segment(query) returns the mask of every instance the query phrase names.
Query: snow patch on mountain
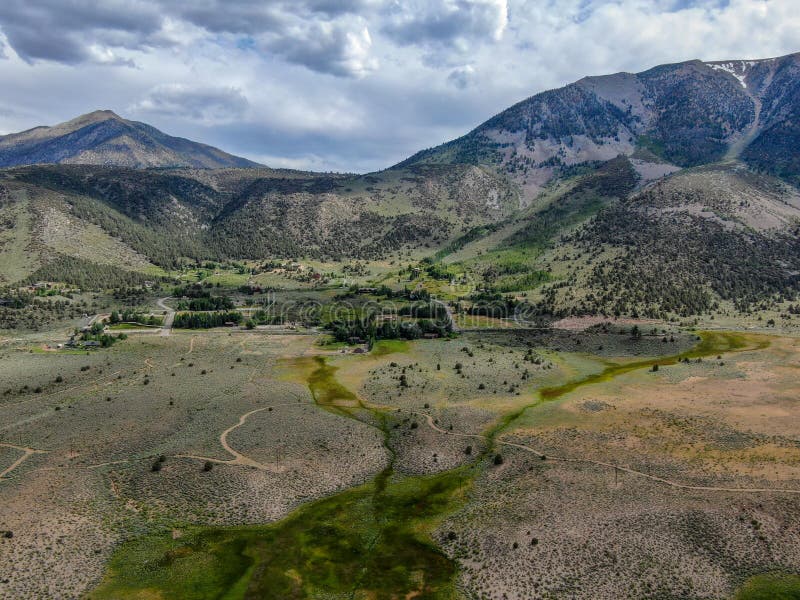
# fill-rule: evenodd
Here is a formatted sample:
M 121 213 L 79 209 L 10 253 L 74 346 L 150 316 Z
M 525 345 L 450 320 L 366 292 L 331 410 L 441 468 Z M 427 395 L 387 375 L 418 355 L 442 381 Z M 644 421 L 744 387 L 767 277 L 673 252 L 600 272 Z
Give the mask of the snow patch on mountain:
M 724 71 L 734 76 L 739 82 L 743 88 L 747 89 L 746 76 L 748 70 L 759 61 L 728 61 L 730 62 L 707 63 L 710 68 L 720 71 Z

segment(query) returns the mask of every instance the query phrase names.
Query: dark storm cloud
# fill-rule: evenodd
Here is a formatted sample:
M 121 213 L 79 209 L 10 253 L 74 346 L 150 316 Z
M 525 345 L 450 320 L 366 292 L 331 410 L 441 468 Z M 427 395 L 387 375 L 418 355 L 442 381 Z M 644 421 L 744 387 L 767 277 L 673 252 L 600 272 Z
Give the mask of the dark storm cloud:
M 223 0 L 180 0 L 173 2 L 164 2 L 164 10 L 176 18 L 184 20 L 196 26 L 215 33 L 227 33 L 245 35 L 253 35 L 268 31 L 278 30 L 284 27 L 285 19 L 280 8 L 280 3 L 243 0 L 232 2 L 227 2 Z
M 3 0 L 0 4 L 0 27 L 17 54 L 26 61 L 47 60 L 70 64 L 86 62 L 126 63 L 115 54 L 119 49 L 132 50 L 179 44 L 179 40 L 164 34 L 166 28 L 177 23 L 193 26 L 212 34 L 227 34 L 246 38 L 244 44 L 316 71 L 341 76 L 360 76 L 370 71 L 374 63 L 368 56 L 371 40 L 366 26 L 354 12 L 366 9 L 370 2 L 354 0 L 339 2 L 331 0 L 313 0 L 290 2 L 199 0 L 114 0 L 99 2 L 92 0 Z
M 99 3 L 89 0 L 3 0 L 0 4 L 0 28 L 17 54 L 26 61 L 50 60 L 72 64 L 104 58 L 92 49 L 98 46 L 138 49 L 147 45 L 149 37 L 158 32 L 161 27 L 162 19 L 156 6 L 151 3 L 134 0 L 109 0 Z
M 265 2 L 261 0 L 185 0 L 175 1 L 161 0 L 164 4 L 164 10 L 177 17 L 188 21 L 211 32 L 220 32 L 236 34 L 257 34 L 267 32 L 279 32 L 286 27 L 291 16 L 300 16 L 313 19 L 331 19 L 345 15 L 360 14 L 367 10 L 374 4 L 368 0 L 306 0 Z
M 317 12 L 333 16 L 350 13 L 360 13 L 371 9 L 380 3 L 375 0 L 305 0 L 307 1 L 297 3 L 304 6 L 309 10 L 313 12 Z

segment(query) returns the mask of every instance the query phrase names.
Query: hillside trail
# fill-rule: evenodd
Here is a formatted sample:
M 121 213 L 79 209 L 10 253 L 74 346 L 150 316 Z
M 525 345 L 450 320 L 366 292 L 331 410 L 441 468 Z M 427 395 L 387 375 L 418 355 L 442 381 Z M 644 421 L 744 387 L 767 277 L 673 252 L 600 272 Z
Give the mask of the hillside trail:
M 720 492 L 747 493 L 777 493 L 800 494 L 800 489 L 782 488 L 748 488 L 709 486 L 701 486 L 686 484 L 653 475 L 617 464 L 585 458 L 573 458 L 550 455 L 524 444 L 500 440 L 496 440 L 495 444 L 519 449 L 532 453 L 541 458 L 550 461 L 557 461 L 569 463 L 584 463 L 624 472 L 672 487 L 689 490 Z M 426 417 L 427 423 L 431 428 L 442 434 L 483 440 L 487 440 L 487 436 L 479 434 L 454 433 L 443 429 L 436 425 L 432 416 L 421 412 Z
M 23 455 L 16 460 L 8 467 L 0 473 L 0 480 L 4 479 L 13 471 L 21 465 L 32 456 L 36 454 L 45 454 L 47 451 L 0 442 L 0 447 L 9 448 L 23 452 Z
M 254 468 L 262 471 L 279 472 L 283 472 L 285 468 L 265 464 L 255 460 L 240 452 L 230 445 L 227 438 L 232 432 L 245 424 L 252 415 L 275 408 L 290 406 L 303 406 L 303 404 L 296 402 L 290 403 L 275 404 L 248 411 L 240 416 L 237 423 L 229 427 L 222 432 L 218 438 L 220 443 L 224 450 L 234 457 L 233 459 L 221 459 L 199 455 L 191 454 L 178 454 L 174 456 L 177 458 L 187 458 L 211 462 L 216 464 L 237 465 Z

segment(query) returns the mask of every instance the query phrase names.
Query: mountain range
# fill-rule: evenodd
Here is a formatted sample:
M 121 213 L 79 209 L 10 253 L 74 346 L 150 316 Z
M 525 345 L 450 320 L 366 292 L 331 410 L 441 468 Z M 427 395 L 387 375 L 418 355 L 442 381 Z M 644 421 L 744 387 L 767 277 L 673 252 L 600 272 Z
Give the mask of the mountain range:
M 634 314 L 669 318 L 717 310 L 746 311 L 793 301 L 800 286 L 800 54 L 766 60 L 694 61 L 660 66 L 641 73 L 587 77 L 566 87 L 537 94 L 505 110 L 457 140 L 418 153 L 388 170 L 365 175 L 337 175 L 270 169 L 101 110 L 60 125 L 0 137 L 0 284 L 61 275 L 87 282 L 86 271 L 98 286 L 135 279 L 159 267 L 170 268 L 188 260 L 305 257 L 323 261 L 427 259 L 452 276 L 466 273 L 488 290 L 525 296 L 541 314 Z

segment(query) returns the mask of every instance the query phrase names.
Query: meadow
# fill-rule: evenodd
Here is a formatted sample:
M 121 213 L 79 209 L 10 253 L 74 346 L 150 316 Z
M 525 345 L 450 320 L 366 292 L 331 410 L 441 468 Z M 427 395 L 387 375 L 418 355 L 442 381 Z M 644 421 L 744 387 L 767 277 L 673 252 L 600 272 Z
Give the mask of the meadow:
M 689 332 L 671 327 L 634 338 L 627 328 L 593 328 L 583 331 L 484 328 L 452 338 L 378 341 L 367 354 L 353 355 L 339 345 L 319 345 L 320 336 L 238 329 L 173 332 L 169 337 L 136 332 L 107 350 L 39 352 L 40 336 L 5 340 L 0 353 L 0 472 L 0 529 L 14 534 L 0 541 L 0 583 L 10 597 L 165 598 L 641 598 L 646 597 L 755 598 L 797 593 L 800 488 L 800 447 L 795 439 L 797 338 L 733 332 Z

